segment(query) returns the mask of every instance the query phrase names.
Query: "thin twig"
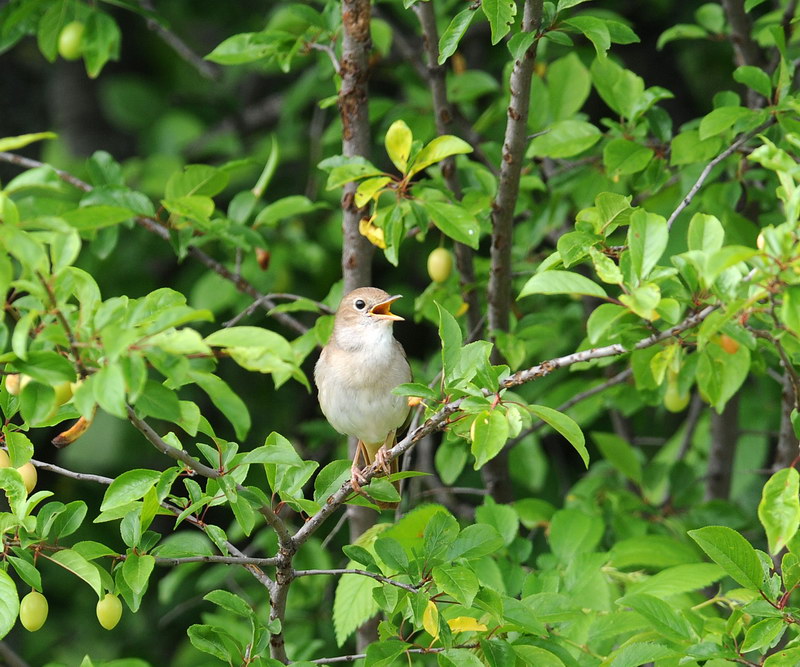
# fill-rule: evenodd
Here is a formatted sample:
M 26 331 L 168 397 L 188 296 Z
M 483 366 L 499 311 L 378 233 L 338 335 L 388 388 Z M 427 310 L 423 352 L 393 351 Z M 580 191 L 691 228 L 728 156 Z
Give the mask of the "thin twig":
M 708 163 L 701 173 L 697 180 L 670 216 L 667 222 L 668 229 L 670 228 L 678 216 L 691 202 L 705 182 L 708 177 L 715 166 L 724 160 L 745 144 L 748 141 L 777 122 L 777 118 L 773 116 L 753 130 L 740 136 L 736 141 Z
M 223 328 L 227 328 L 235 325 L 243 318 L 250 315 L 267 301 L 272 301 L 284 299 L 292 301 L 307 300 L 313 303 L 320 312 L 324 314 L 333 314 L 335 311 L 324 303 L 299 295 L 284 293 L 272 293 L 268 294 L 264 294 L 253 302 L 243 311 L 230 320 L 223 323 Z
M 348 574 L 365 576 L 380 582 L 395 586 L 413 593 L 418 592 L 424 583 L 422 583 L 416 586 L 397 581 L 379 574 L 360 569 L 342 568 L 337 569 L 320 569 L 298 570 L 294 570 L 294 577 L 297 578 L 305 576 L 320 575 L 343 575 Z
M 309 662 L 317 664 L 331 664 L 353 662 L 367 657 L 365 653 L 356 654 L 311 660 Z M 448 649 L 444 647 L 434 647 L 432 648 L 411 648 L 406 650 L 405 653 L 410 654 L 436 654 Z M 455 648 L 472 649 L 477 648 L 478 644 L 466 644 L 452 647 Z
M 328 55 L 333 66 L 334 70 L 337 75 L 340 74 L 340 65 L 334 50 L 330 45 L 313 42 L 309 42 L 305 45 L 310 49 L 322 51 Z
M 165 557 L 156 557 L 155 561 L 157 565 L 175 566 L 190 563 L 206 563 L 236 565 L 254 565 L 262 567 L 270 567 L 276 565 L 277 559 L 273 557 L 271 558 L 256 558 L 245 556 L 204 555 L 198 556 L 169 558 Z
M 146 18 L 147 27 L 154 32 L 186 62 L 199 72 L 204 77 L 213 81 L 219 80 L 221 76 L 221 69 L 215 64 L 205 60 L 194 52 L 179 36 L 171 31 L 159 21 L 152 16 L 156 14 L 155 8 L 150 0 L 139 0 L 139 5 L 151 15 Z

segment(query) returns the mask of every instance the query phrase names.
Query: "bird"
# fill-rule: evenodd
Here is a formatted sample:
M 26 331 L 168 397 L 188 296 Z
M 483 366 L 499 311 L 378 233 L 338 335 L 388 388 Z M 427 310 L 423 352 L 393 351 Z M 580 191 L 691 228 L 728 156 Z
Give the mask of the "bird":
M 394 387 L 411 381 L 412 375 L 403 346 L 393 337 L 393 323 L 404 319 L 391 312 L 390 306 L 402 295 L 391 295 L 376 287 L 363 287 L 354 290 L 343 297 L 336 312 L 332 333 L 315 366 L 314 377 L 322 413 L 337 432 L 356 438 L 358 442 L 351 469 L 351 484 L 356 492 L 361 493 L 360 485 L 367 482 L 362 470 L 376 461 L 386 475 L 397 471 L 397 461 L 387 462 L 387 452 L 396 442 L 396 434 L 406 421 L 410 408 L 406 398 L 392 393 Z M 376 503 L 383 509 L 396 507 L 397 503 Z

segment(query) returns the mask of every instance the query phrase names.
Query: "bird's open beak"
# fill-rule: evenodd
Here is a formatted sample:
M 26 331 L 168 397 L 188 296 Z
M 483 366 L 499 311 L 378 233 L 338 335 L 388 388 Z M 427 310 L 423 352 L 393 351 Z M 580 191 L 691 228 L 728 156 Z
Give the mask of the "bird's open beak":
M 383 319 L 386 319 L 394 321 L 402 321 L 405 319 L 391 312 L 390 307 L 392 303 L 402 297 L 402 295 L 394 295 L 388 299 L 372 307 L 369 312 L 372 316 Z

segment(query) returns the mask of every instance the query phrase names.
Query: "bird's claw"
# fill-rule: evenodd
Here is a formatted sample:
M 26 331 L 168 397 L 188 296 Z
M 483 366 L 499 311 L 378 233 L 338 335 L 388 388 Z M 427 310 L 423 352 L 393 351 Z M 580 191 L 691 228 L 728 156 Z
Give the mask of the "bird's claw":
M 388 449 L 383 444 L 377 451 L 375 455 L 375 462 L 377 467 L 384 475 L 389 476 L 391 473 L 391 460 L 388 453 Z

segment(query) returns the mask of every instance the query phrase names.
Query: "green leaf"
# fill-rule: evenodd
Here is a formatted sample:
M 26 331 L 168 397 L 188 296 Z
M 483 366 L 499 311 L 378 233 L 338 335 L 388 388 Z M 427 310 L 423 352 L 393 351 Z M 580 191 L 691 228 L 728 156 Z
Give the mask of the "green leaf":
M 447 512 L 438 512 L 433 515 L 425 526 L 423 537 L 423 553 L 426 558 L 431 559 L 437 557 L 450 546 L 457 536 L 460 530 L 457 522 L 455 518 Z
M 619 298 L 620 302 L 627 306 L 635 314 L 644 319 L 651 321 L 657 319 L 658 315 L 657 308 L 660 302 L 661 294 L 657 285 L 648 283 L 636 288 L 629 294 L 622 294 Z
M 110 60 L 117 60 L 119 57 L 121 34 L 116 22 L 109 16 L 101 12 L 93 11 L 87 20 L 82 43 L 84 60 L 87 73 L 90 78 L 96 78 L 106 63 Z
M 587 468 L 589 464 L 589 455 L 585 445 L 585 438 L 578 424 L 571 418 L 563 413 L 543 405 L 529 404 L 528 408 L 532 414 L 536 415 L 564 437 L 574 448 L 577 451 Z
M 155 558 L 150 555 L 138 555 L 130 549 L 122 566 L 122 574 L 125 581 L 131 589 L 134 595 L 141 595 L 146 589 L 155 564 Z
M 437 654 L 437 665 L 440 667 L 484 667 L 484 663 L 471 651 L 467 649 L 457 648 L 449 648 Z
M 16 585 L 6 571 L 0 569 L 0 639 L 4 637 L 8 634 L 15 624 L 19 613 L 19 600 Z
M 733 354 L 728 353 L 716 342 L 710 342 L 700 353 L 696 371 L 696 378 L 700 392 L 717 411 L 721 413 L 725 405 L 741 386 L 747 377 L 750 370 L 750 361 L 751 357 L 749 349 L 743 345 Z
M 561 120 L 550 125 L 546 133 L 536 137 L 531 142 L 525 157 L 537 157 L 566 158 L 575 156 L 593 146 L 602 136 L 600 130 L 595 126 L 585 121 L 575 120 Z
M 629 607 L 650 621 L 652 627 L 669 640 L 681 642 L 692 639 L 693 632 L 687 620 L 675 610 L 666 602 L 656 597 L 645 594 L 626 595 L 617 603 Z
M 600 298 L 606 298 L 607 294 L 601 286 L 582 275 L 564 270 L 547 270 L 532 276 L 523 287 L 517 299 L 534 294 L 583 294 Z
M 384 536 L 377 539 L 374 544 L 374 550 L 382 562 L 392 570 L 396 572 L 402 572 L 406 570 L 409 564 L 407 555 L 403 547 L 393 538 Z
M 323 503 L 345 483 L 351 476 L 351 472 L 352 462 L 348 460 L 336 460 L 326 465 L 316 476 L 314 482 L 314 493 L 313 497 L 316 502 Z
M 432 573 L 434 581 L 439 588 L 465 607 L 470 607 L 479 589 L 479 583 L 477 577 L 471 569 L 465 566 L 444 564 L 433 568 Z
M 353 181 L 368 177 L 385 175 L 382 171 L 361 157 L 360 160 L 351 162 L 333 167 L 330 171 L 326 185 L 326 190 L 331 190 Z
M 365 665 L 372 667 L 391 667 L 396 664 L 396 659 L 411 647 L 404 642 L 398 640 L 391 639 L 374 642 L 367 647 Z
M 342 646 L 346 639 L 359 627 L 378 612 L 379 607 L 372 594 L 373 589 L 380 587 L 380 583 L 368 577 L 350 574 L 346 574 L 341 576 L 337 585 L 334 598 L 333 613 L 333 622 L 336 641 L 338 646 Z
M 413 175 L 433 164 L 453 155 L 470 153 L 474 150 L 471 145 L 465 141 L 453 135 L 440 135 L 423 147 L 414 159 L 408 170 L 408 175 Z
M 780 552 L 795 535 L 800 527 L 800 476 L 795 468 L 784 468 L 773 474 L 763 487 L 761 500 L 758 507 L 758 517 L 764 527 L 768 540 L 770 554 L 774 555 Z
M 665 218 L 658 215 L 641 209 L 634 211 L 631 217 L 628 235 L 628 244 L 633 270 L 640 280 L 644 280 L 650 273 L 666 249 L 669 234 Z
M 475 9 L 467 8 L 457 13 L 442 34 L 439 41 L 439 47 L 438 65 L 443 65 L 449 57 L 453 55 L 457 49 L 459 43 L 469 26 L 476 13 Z
M 249 604 L 239 596 L 224 590 L 214 590 L 204 596 L 203 599 L 211 602 L 230 612 L 248 619 L 255 618 L 255 612 Z
M 653 156 L 653 150 L 626 139 L 615 139 L 606 144 L 603 150 L 603 161 L 608 175 L 612 180 L 616 180 L 620 177 L 640 172 L 646 168 Z
M 590 247 L 588 251 L 594 268 L 599 278 L 604 282 L 610 284 L 619 284 L 623 282 L 623 276 L 621 270 L 612 259 L 598 250 L 594 247 Z
M 721 223 L 715 216 L 700 213 L 696 213 L 692 218 L 689 225 L 688 234 L 688 246 L 690 250 L 697 250 L 709 253 L 719 250 L 722 246 L 725 232 Z
M 783 648 L 773 653 L 764 660 L 762 667 L 796 667 L 800 662 L 800 647 L 793 647 L 789 648 Z
M 723 106 L 715 109 L 704 117 L 701 122 L 699 128 L 699 136 L 701 140 L 724 132 L 736 124 L 737 121 L 752 114 L 751 110 L 745 107 L 739 106 Z
M 733 77 L 736 81 L 745 85 L 758 93 L 769 100 L 772 93 L 772 86 L 769 76 L 764 70 L 759 67 L 747 65 L 744 65 L 737 68 L 734 72 Z
M 10 137 L 0 138 L 0 151 L 5 152 L 17 150 L 37 141 L 52 139 L 56 139 L 58 135 L 52 132 L 38 132 Z
M 509 31 L 517 10 L 515 0 L 484 0 L 481 4 L 481 8 L 489 21 L 491 29 L 491 39 L 492 45 L 497 44 Z
M 485 524 L 473 524 L 463 529 L 448 550 L 446 560 L 453 561 L 458 558 L 475 559 L 491 554 L 502 548 L 504 544 L 502 536 L 492 527 Z
M 575 52 L 571 52 L 567 56 L 557 59 L 548 66 L 547 75 L 547 88 L 549 95 L 549 110 L 553 120 L 560 121 L 568 119 L 580 110 L 591 92 L 591 74 Z M 532 33 L 520 33 L 526 35 Z
M 639 667 L 642 665 L 653 662 L 661 658 L 672 656 L 675 652 L 666 645 L 649 642 L 633 642 L 624 646 L 610 654 L 608 664 L 614 667 Z
M 181 171 L 174 172 L 167 182 L 164 195 L 166 199 L 178 199 L 186 196 L 201 195 L 212 197 L 223 191 L 228 184 L 229 178 L 227 173 L 217 168 L 207 165 L 198 164 L 185 166 Z
M 598 58 L 604 58 L 611 44 L 611 40 L 606 20 L 596 17 L 583 14 L 566 20 L 563 23 L 572 27 L 580 32 L 593 44 Z
M 482 411 L 476 416 L 471 429 L 471 450 L 475 459 L 474 468 L 479 469 L 487 462 L 499 454 L 509 436 L 509 427 L 507 418 L 500 410 Z
M 231 658 L 225 644 L 225 640 L 232 640 L 229 634 L 220 628 L 209 625 L 193 624 L 187 630 L 187 634 L 192 645 L 198 650 L 216 657 L 224 663 L 231 664 Z
M 762 651 L 773 646 L 776 641 L 782 636 L 787 627 L 787 623 L 781 618 L 770 618 L 759 621 L 748 628 L 740 648 L 742 653 L 747 653 L 753 651 Z
M 94 206 L 87 206 L 71 210 L 61 214 L 60 217 L 65 220 L 68 224 L 80 231 L 91 231 L 118 224 L 135 216 L 135 214 L 132 210 L 116 206 L 100 205 Z
M 46 556 L 51 560 L 60 566 L 86 582 L 95 591 L 99 599 L 103 597 L 103 589 L 100 574 L 97 568 L 75 551 L 70 549 L 63 549 Z
M 578 554 L 591 552 L 595 550 L 603 535 L 604 527 L 602 520 L 596 516 L 590 516 L 577 509 L 570 508 L 557 511 L 552 517 L 550 523 L 549 540 L 552 551 L 561 562 L 568 563 Z
M 251 426 L 251 420 L 247 407 L 240 397 L 231 389 L 229 385 L 220 378 L 212 374 L 195 371 L 190 373 L 191 378 L 209 397 L 214 404 L 232 424 L 239 439 L 244 439 Z
M 302 214 L 310 212 L 326 206 L 324 203 L 315 203 L 306 197 L 301 195 L 292 195 L 277 200 L 269 204 L 256 216 L 253 227 L 264 226 L 273 227 L 281 220 L 289 218 L 293 218 Z
M 402 120 L 396 120 L 389 128 L 385 136 L 385 146 L 387 154 L 395 166 L 401 173 L 405 173 L 411 149 L 413 138 L 412 133 L 407 124 Z
M 123 419 L 127 418 L 126 403 L 126 391 L 124 375 L 121 366 L 116 363 L 111 363 L 99 370 L 92 378 L 92 387 L 95 400 L 106 412 Z
M 478 249 L 480 232 L 478 221 L 474 216 L 464 209 L 461 205 L 432 201 L 423 201 L 423 205 L 436 227 L 449 237 L 474 249 Z
M 642 484 L 642 470 L 641 463 L 636 451 L 629 443 L 615 434 L 608 433 L 592 432 L 592 437 L 606 460 L 627 478 L 638 485 Z
M 147 469 L 136 469 L 126 471 L 112 481 L 105 492 L 101 506 L 101 511 L 106 511 L 120 506 L 141 498 L 159 481 L 161 475 L 158 471 Z
M 688 531 L 689 535 L 713 561 L 725 570 L 727 574 L 743 587 L 755 590 L 760 590 L 764 579 L 764 571 L 760 560 L 755 550 L 745 538 L 734 530 L 725 526 L 709 526 Z

